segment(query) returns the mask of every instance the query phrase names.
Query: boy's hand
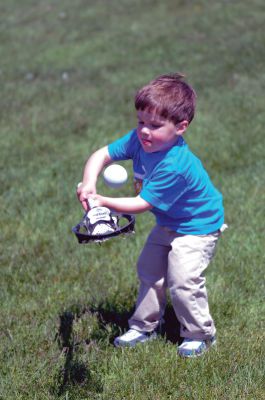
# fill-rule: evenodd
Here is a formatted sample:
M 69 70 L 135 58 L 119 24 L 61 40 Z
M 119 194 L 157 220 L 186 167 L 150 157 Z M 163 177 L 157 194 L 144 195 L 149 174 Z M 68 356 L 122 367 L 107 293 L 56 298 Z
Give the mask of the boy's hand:
M 92 194 L 94 195 L 89 195 L 88 200 L 88 205 L 90 208 L 99 207 L 105 206 L 104 205 L 104 197 L 98 194 Z
M 84 211 L 88 211 L 89 207 L 88 206 L 88 200 L 90 196 L 95 194 L 96 192 L 96 188 L 94 185 L 88 184 L 83 184 L 82 182 L 80 183 L 79 183 L 76 189 L 76 192 L 78 199 L 82 205 L 82 207 L 86 210 Z

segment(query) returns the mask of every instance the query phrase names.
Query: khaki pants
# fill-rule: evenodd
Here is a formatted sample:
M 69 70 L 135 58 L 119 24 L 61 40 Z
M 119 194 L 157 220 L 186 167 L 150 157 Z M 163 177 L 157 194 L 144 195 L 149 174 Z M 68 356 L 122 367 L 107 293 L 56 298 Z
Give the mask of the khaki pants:
M 129 322 L 130 328 L 150 332 L 157 328 L 164 314 L 166 303 L 166 289 L 168 288 L 174 310 L 181 327 L 180 333 L 182 337 L 194 339 L 208 339 L 214 335 L 216 331 L 213 320 L 209 312 L 207 293 L 203 274 L 214 254 L 220 231 L 206 235 L 182 235 L 157 225 L 152 230 L 143 249 L 138 261 L 138 275 L 140 282 L 140 288 L 135 311 Z

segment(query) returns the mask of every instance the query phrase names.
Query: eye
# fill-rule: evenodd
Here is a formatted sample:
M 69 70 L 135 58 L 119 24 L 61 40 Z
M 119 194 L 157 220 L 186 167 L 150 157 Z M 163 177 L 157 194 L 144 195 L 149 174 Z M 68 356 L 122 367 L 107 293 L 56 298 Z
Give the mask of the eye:
M 143 121 L 139 120 L 138 121 L 138 125 L 143 125 L 145 123 Z
M 152 122 L 151 126 L 153 129 L 157 129 L 161 127 L 161 124 L 153 123 Z

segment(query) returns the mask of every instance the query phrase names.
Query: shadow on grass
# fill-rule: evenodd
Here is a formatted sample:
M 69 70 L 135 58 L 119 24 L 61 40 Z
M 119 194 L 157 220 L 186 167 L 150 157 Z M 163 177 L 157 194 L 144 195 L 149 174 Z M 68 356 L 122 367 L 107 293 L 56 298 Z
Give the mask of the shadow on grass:
M 58 332 L 56 337 L 59 347 L 61 351 L 65 357 L 64 368 L 60 371 L 58 379 L 59 383 L 58 395 L 61 396 L 69 386 L 78 385 L 84 385 L 89 378 L 89 371 L 87 367 L 84 363 L 78 361 L 75 356 L 75 342 L 73 332 L 73 325 L 75 317 L 74 313 L 67 311 L 60 315 L 60 324 Z
M 110 337 L 110 342 L 113 343 L 115 336 L 122 331 L 126 331 L 128 328 L 128 320 L 134 312 L 134 307 L 127 311 L 122 312 L 118 312 L 115 308 L 111 309 L 108 304 L 107 308 L 104 303 L 102 304 L 97 307 L 90 309 L 90 312 L 95 313 L 97 316 L 99 324 L 101 329 L 105 330 L 106 326 L 118 327 L 119 331 L 115 333 L 113 337 Z M 174 310 L 171 304 L 167 304 L 164 316 L 164 322 L 161 326 L 160 331 L 161 336 L 167 340 L 175 344 L 180 341 L 180 326 L 175 314 Z
M 60 323 L 56 338 L 59 348 L 64 357 L 64 364 L 57 379 L 56 392 L 60 396 L 73 387 L 93 388 L 93 392 L 100 393 L 103 389 L 101 383 L 92 379 L 89 369 L 89 365 L 79 361 L 80 355 L 79 349 L 82 344 L 88 346 L 97 342 L 107 341 L 109 343 L 113 343 L 115 337 L 121 332 L 128 330 L 128 320 L 133 313 L 135 307 L 131 307 L 127 310 L 118 305 L 108 300 L 97 305 L 93 305 L 86 307 L 79 305 L 73 305 L 70 310 L 62 313 L 59 317 Z M 164 322 L 160 331 L 161 336 L 175 344 L 180 340 L 179 331 L 179 324 L 177 320 L 172 305 L 168 304 L 165 311 Z M 87 315 L 95 317 L 97 321 L 97 329 L 92 332 L 92 336 L 85 338 L 83 334 L 79 337 L 74 334 L 74 323 Z

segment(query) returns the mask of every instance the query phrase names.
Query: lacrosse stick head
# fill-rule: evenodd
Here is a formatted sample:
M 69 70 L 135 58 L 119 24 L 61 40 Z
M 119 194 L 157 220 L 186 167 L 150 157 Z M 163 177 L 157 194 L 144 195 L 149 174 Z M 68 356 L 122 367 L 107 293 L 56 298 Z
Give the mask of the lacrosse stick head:
M 134 233 L 135 218 L 133 215 L 125 214 L 120 214 L 112 212 L 106 207 L 94 207 L 89 210 L 78 224 L 72 228 L 73 233 L 75 234 L 80 244 L 91 243 L 95 242 L 100 243 L 120 235 L 128 235 Z

